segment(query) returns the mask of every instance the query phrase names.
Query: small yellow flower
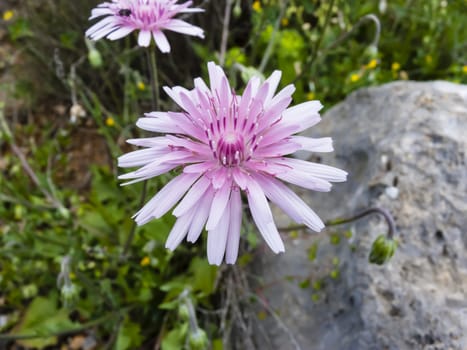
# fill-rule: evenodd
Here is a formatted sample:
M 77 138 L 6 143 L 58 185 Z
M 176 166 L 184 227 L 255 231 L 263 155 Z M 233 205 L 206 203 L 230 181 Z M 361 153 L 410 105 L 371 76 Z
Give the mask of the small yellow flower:
M 254 11 L 259 12 L 262 10 L 261 4 L 260 1 L 257 0 L 253 2 L 252 7 Z
M 401 65 L 397 62 L 393 62 L 391 66 L 391 70 L 394 71 L 399 71 L 401 67 Z
M 287 27 L 289 24 L 289 20 L 286 18 L 282 18 L 281 23 L 283 27 Z
M 3 19 L 4 21 L 8 21 L 12 19 L 14 15 L 14 12 L 10 10 L 8 10 L 3 13 Z
M 105 122 L 107 126 L 112 127 L 115 125 L 115 120 L 111 117 L 110 116 L 108 117 L 107 118 Z
M 146 257 L 145 257 L 140 261 L 140 265 L 144 267 L 144 266 L 148 266 L 150 264 L 151 260 L 147 255 Z
M 350 79 L 351 82 L 356 82 L 360 80 L 360 74 L 356 73 L 352 73 L 354 74 L 351 74 Z
M 147 90 L 146 89 L 146 84 L 145 86 L 144 82 L 140 81 L 137 84 L 137 88 L 141 91 Z
M 313 92 L 308 92 L 306 96 L 307 100 L 314 100 L 315 98 L 315 93 Z
M 425 60 L 427 64 L 431 64 L 433 61 L 433 57 L 431 55 L 427 55 L 425 58 Z
M 71 272 L 70 271 L 69 276 L 71 280 L 75 280 L 76 278 L 76 277 L 75 273 Z
M 467 65 L 464 65 L 462 68 L 462 72 L 465 74 L 467 74 Z
M 378 63 L 379 62 L 375 59 L 372 59 L 366 66 L 367 69 L 373 69 L 377 67 Z

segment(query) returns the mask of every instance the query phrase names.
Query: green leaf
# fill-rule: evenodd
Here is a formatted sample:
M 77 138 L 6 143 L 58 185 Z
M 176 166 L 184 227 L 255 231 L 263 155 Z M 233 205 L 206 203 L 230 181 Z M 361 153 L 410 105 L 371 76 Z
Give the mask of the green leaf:
M 161 345 L 162 350 L 178 350 L 183 349 L 186 341 L 186 337 L 188 328 L 188 323 L 183 323 L 178 327 L 167 334 L 164 338 L 162 342 L 162 347 Z
M 53 345 L 57 343 L 57 336 L 50 336 L 50 335 L 61 331 L 73 329 L 76 325 L 69 319 L 67 310 L 63 309 L 57 310 L 55 297 L 51 297 L 47 298 L 43 297 L 36 297 L 29 306 L 23 319 L 19 325 L 12 332 L 13 335 L 37 335 L 42 337 L 32 339 L 20 340 L 17 342 L 21 345 L 28 348 L 36 348 L 41 349 L 45 347 Z
M 192 286 L 194 291 L 201 291 L 206 295 L 210 295 L 214 290 L 214 284 L 216 279 L 217 273 L 217 267 L 209 264 L 206 259 L 197 257 L 192 260 L 190 267 L 190 271 L 193 275 L 193 279 Z
M 131 322 L 126 318 L 124 322 L 120 327 L 116 343 L 115 350 L 121 350 L 134 349 L 138 347 L 141 343 L 143 338 L 142 338 L 140 326 L 139 324 Z

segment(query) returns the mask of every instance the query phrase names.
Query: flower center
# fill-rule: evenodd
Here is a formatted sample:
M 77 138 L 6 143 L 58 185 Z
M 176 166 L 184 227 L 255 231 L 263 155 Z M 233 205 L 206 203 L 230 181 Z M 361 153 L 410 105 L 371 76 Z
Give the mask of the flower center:
M 229 167 L 239 165 L 243 161 L 245 148 L 244 141 L 242 135 L 231 131 L 226 131 L 218 141 L 218 143 L 216 151 L 218 158 L 222 165 Z

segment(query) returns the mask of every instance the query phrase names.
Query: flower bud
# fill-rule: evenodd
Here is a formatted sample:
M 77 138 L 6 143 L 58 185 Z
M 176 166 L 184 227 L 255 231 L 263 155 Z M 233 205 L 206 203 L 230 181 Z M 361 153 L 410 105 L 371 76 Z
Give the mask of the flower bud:
M 89 51 L 88 55 L 88 59 L 92 67 L 97 68 L 101 67 L 103 62 L 102 59 L 100 52 L 94 48 L 93 48 Z
M 178 308 L 178 315 L 181 320 L 186 321 L 188 320 L 190 316 L 188 306 L 184 304 L 181 304 Z
M 191 333 L 189 337 L 189 342 L 191 350 L 203 350 L 207 348 L 208 343 L 208 339 L 206 334 L 204 330 L 198 328 L 195 332 Z
M 371 58 L 376 58 L 378 55 L 378 50 L 377 46 L 373 45 L 371 45 L 366 48 L 365 53 Z
M 73 283 L 69 283 L 71 284 L 65 284 L 61 289 L 61 295 L 63 303 L 66 307 L 67 307 L 73 304 L 76 299 L 78 295 L 78 291 L 76 287 Z
M 384 235 L 380 235 L 373 243 L 370 254 L 369 258 L 369 262 L 375 264 L 381 265 L 385 263 L 390 260 L 390 259 L 394 254 L 397 247 L 397 242 L 392 239 L 388 238 Z
M 237 1 L 233 9 L 233 13 L 234 17 L 238 18 L 239 17 L 241 16 L 242 10 L 239 2 Z

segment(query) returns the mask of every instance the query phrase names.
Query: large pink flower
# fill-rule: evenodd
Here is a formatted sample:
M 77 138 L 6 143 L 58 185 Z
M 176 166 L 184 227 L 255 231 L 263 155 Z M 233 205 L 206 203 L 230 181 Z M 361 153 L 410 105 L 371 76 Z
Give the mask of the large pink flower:
M 276 71 L 263 83 L 256 77 L 251 79 L 241 96 L 233 92 L 222 69 L 211 62 L 208 66 L 210 81 L 210 89 L 200 77 L 194 80 L 195 89 L 189 90 L 181 87 L 165 88 L 166 93 L 182 108 L 184 112 L 152 112 L 137 121 L 137 125 L 142 129 L 167 135 L 148 138 L 127 140 L 130 144 L 146 147 L 119 157 L 119 167 L 143 166 L 138 170 L 122 175 L 120 179 L 135 179 L 128 183 L 145 180 L 182 166 L 183 171 L 160 190 L 134 217 L 138 225 L 142 225 L 155 218 L 160 218 L 178 203 L 172 213 L 178 218 L 166 242 L 166 247 L 173 251 L 187 235 L 187 241 L 196 242 L 204 226 L 208 232 L 207 251 L 209 263 L 220 265 L 225 254 L 225 262 L 233 264 L 237 259 L 243 210 L 242 206 L 241 193 L 245 194 L 252 217 L 266 242 L 275 253 L 284 252 L 284 246 L 273 219 L 267 198 L 281 208 L 298 223 L 304 224 L 314 231 L 320 231 L 324 226 L 319 217 L 292 191 L 281 180 L 309 189 L 326 192 L 331 189 L 331 182 L 341 182 L 346 180 L 347 173 L 337 168 L 284 156 L 300 150 L 316 152 L 329 152 L 333 151 L 331 138 L 312 138 L 294 135 L 320 122 L 319 110 L 323 107 L 319 101 L 311 101 L 288 108 L 295 88 L 290 84 L 274 96 L 282 72 Z
M 94 19 L 99 17 L 106 16 L 86 31 L 86 35 L 93 40 L 98 40 L 105 37 L 111 40 L 119 39 L 127 35 L 135 30 L 140 30 L 138 37 L 138 44 L 144 47 L 148 47 L 151 41 L 152 36 L 160 50 L 165 53 L 170 52 L 170 44 L 162 30 L 169 30 L 193 36 L 204 37 L 203 30 L 182 20 L 172 18 L 180 13 L 200 12 L 204 10 L 197 8 L 189 8 L 193 1 L 188 1 L 182 4 L 177 4 L 177 0 L 114 0 L 111 2 L 105 2 L 93 9 L 90 19 Z

